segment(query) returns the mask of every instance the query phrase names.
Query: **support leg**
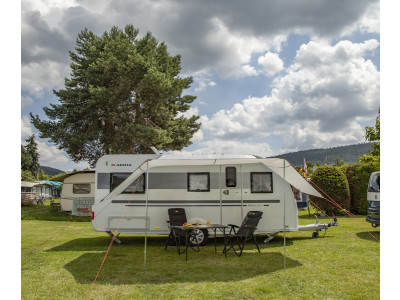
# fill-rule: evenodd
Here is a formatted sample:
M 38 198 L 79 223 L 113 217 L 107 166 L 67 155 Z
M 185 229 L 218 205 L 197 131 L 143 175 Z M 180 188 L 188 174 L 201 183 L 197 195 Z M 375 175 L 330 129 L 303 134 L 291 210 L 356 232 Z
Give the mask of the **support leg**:
M 260 250 L 257 242 L 256 239 L 255 235 L 253 235 L 253 237 L 254 243 L 255 243 L 259 253 L 260 253 Z
M 119 244 L 123 244 L 122 243 L 117 237 L 121 234 L 119 233 L 115 235 L 110 231 L 107 231 L 107 232 L 110 236 L 112 238 L 114 237 L 115 242 Z

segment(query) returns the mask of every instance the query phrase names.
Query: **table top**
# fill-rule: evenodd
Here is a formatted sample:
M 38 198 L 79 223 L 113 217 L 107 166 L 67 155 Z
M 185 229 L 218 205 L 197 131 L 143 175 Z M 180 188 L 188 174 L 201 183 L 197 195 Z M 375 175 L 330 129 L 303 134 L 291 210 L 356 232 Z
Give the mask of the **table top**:
M 219 224 L 211 224 L 209 225 L 193 225 L 193 227 L 191 228 L 186 228 L 182 226 L 171 226 L 171 228 L 175 228 L 187 230 L 198 229 L 206 229 L 221 228 L 221 229 L 225 228 L 229 228 L 230 227 L 225 225 Z

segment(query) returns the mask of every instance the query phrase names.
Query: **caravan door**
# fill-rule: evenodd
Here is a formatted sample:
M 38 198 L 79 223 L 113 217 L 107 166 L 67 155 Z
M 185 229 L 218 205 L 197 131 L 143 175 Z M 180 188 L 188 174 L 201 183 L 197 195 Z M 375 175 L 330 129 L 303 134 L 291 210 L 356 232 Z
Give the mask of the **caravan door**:
M 221 165 L 220 180 L 221 208 L 221 224 L 231 224 L 240 225 L 243 218 L 242 195 L 242 184 L 241 169 L 241 165 Z

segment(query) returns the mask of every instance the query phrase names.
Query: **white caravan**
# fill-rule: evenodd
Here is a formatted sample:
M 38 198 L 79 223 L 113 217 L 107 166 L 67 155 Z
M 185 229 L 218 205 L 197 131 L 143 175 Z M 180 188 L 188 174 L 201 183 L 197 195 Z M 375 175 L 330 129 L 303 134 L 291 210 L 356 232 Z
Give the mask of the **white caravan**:
M 62 211 L 73 211 L 73 206 L 74 198 L 93 198 L 95 194 L 95 175 L 94 171 L 80 171 L 75 173 L 64 175 L 66 176 L 63 180 L 63 184 L 60 201 Z
M 92 207 L 92 226 L 97 231 L 104 231 L 111 235 L 114 230 L 119 233 L 154 234 L 169 234 L 167 208 L 181 207 L 185 209 L 189 224 L 198 222 L 205 225 L 208 220 L 211 224 L 240 224 L 248 211 L 258 210 L 263 212 L 263 216 L 258 225 L 257 233 L 267 234 L 269 239 L 280 232 L 306 230 L 315 231 L 313 236 L 318 236 L 319 231 L 337 224 L 336 220 L 328 224 L 312 224 L 299 227 L 297 205 L 290 185 L 307 194 L 322 197 L 286 160 L 277 158 L 264 159 L 253 156 L 244 156 L 224 158 L 214 156 L 205 158 L 177 159 L 172 156 L 155 154 L 151 155 L 134 155 L 105 155 L 98 160 L 96 167 L 95 190 L 95 203 Z M 205 230 L 203 242 L 207 241 L 208 234 Z

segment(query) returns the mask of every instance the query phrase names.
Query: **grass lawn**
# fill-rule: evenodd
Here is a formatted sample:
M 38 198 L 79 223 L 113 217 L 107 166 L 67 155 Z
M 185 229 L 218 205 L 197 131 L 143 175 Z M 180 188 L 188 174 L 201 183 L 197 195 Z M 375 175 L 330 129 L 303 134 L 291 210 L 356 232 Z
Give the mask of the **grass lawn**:
M 222 240 L 218 239 L 218 253 L 215 254 L 212 240 L 197 253 L 190 251 L 188 261 L 185 261 L 185 255 L 178 256 L 176 248 L 171 246 L 165 252 L 164 247 L 166 236 L 148 236 L 146 272 L 144 272 L 144 236 L 120 235 L 123 245 L 113 244 L 90 295 L 90 299 L 294 299 L 379 299 L 379 261 L 380 243 L 369 235 L 370 230 L 379 241 L 379 228 L 375 229 L 365 222 L 365 216 L 357 220 L 346 217 L 338 217 L 339 227 L 330 228 L 324 237 L 313 239 L 310 232 L 295 232 L 286 234 L 286 269 L 284 264 L 283 234 L 279 234 L 270 244 L 260 246 L 261 254 L 257 252 L 254 244 L 248 243 L 241 258 L 229 251 L 227 259 L 222 253 Z M 77 222 L 49 220 L 43 212 L 42 217 L 34 218 L 33 208 L 23 208 L 21 231 L 21 294 L 23 299 L 86 299 L 109 245 L 110 239 L 106 234 L 95 232 L 89 222 Z M 301 211 L 299 220 L 300 224 L 314 223 L 314 217 L 308 217 L 308 212 Z M 27 256 L 30 251 L 63 228 L 65 229 Z M 329 218 L 320 218 L 320 222 L 329 222 Z M 265 236 L 259 236 L 258 241 L 262 241 Z

